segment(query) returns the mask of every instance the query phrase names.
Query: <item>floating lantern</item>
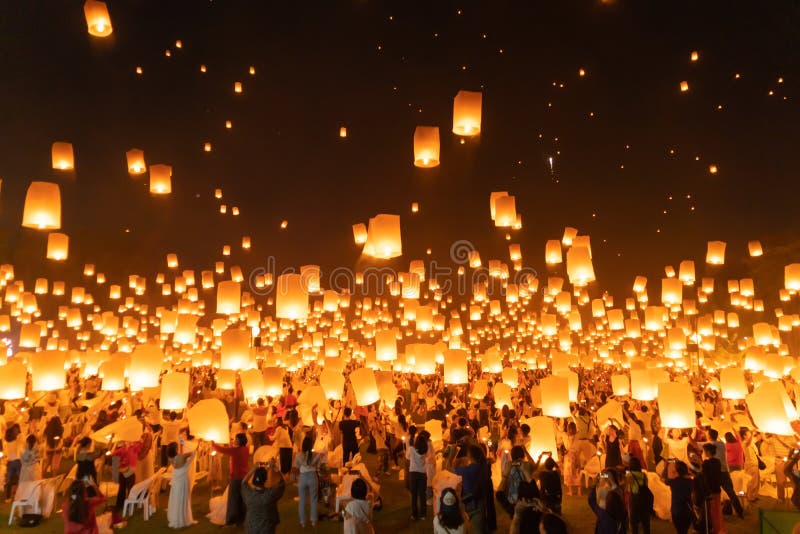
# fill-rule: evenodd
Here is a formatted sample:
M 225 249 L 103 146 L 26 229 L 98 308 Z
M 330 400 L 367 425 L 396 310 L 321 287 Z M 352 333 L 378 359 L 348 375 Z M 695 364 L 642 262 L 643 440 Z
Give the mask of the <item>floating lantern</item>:
M 675 428 L 679 429 L 692 428 L 696 425 L 695 416 L 695 407 L 694 396 L 690 384 L 686 383 L 672 382 L 658 384 L 658 400 L 659 413 L 661 417 L 661 423 L 664 428 Z
M 572 244 L 574 245 L 567 251 L 567 270 L 570 281 L 574 286 L 582 287 L 595 280 L 595 274 L 593 268 L 589 247 Z
M 171 181 L 172 173 L 172 168 L 170 165 L 160 164 L 150 165 L 150 194 L 164 195 L 172 193 L 172 185 Z
M 276 311 L 276 317 L 285 319 L 302 320 L 307 318 L 309 311 L 309 297 L 300 274 L 283 274 L 278 277 L 277 284 L 277 289 L 275 301 Z
M 495 405 L 499 410 L 505 405 L 510 408 L 514 407 L 512 399 L 512 387 L 505 383 L 496 383 L 493 390 Z
M 795 292 L 800 291 L 800 263 L 793 263 L 795 264 L 786 265 L 784 269 L 785 281 L 785 289 L 791 292 Z
M 229 328 L 222 333 L 221 338 L 220 365 L 221 369 L 239 370 L 253 368 L 253 363 L 250 354 L 250 331 L 236 328 Z
M 467 354 L 464 350 L 458 349 L 450 349 L 445 352 L 444 359 L 444 384 L 460 385 L 468 383 L 469 377 L 467 367 Z
M 162 410 L 175 410 L 180 411 L 186 408 L 189 393 L 190 381 L 190 375 L 186 373 L 176 372 L 172 372 L 164 375 L 162 379 L 161 387 L 159 408 Z
M 558 264 L 562 263 L 562 257 L 561 242 L 558 240 L 547 240 L 545 247 L 545 257 L 546 263 L 551 265 Z
M 397 355 L 396 334 L 395 330 L 384 330 L 376 333 L 375 337 L 376 357 L 376 361 L 393 361 L 397 359 Z
M 240 372 L 240 379 L 243 393 L 248 402 L 253 403 L 259 398 L 263 396 L 265 391 L 263 374 L 259 369 L 251 368 Z
M 692 51 L 690 57 L 690 59 L 693 63 L 694 62 L 698 61 L 699 57 L 699 52 L 697 51 Z
M 103 2 L 95 0 L 87 0 L 84 4 L 84 13 L 89 34 L 96 37 L 108 37 L 113 31 L 112 25 L 106 4 Z
M 524 421 L 530 427 L 530 431 L 529 435 L 531 439 L 528 445 L 528 451 L 532 458 L 537 458 L 543 453 L 548 452 L 556 459 L 557 449 L 554 424 L 551 418 L 543 416 L 537 416 Z
M 128 374 L 131 390 L 138 391 L 148 388 L 158 387 L 159 383 L 159 377 L 163 366 L 164 358 L 164 353 L 158 345 L 154 344 L 144 344 L 136 347 L 131 355 L 129 371 Z
M 706 263 L 714 265 L 723 265 L 725 261 L 725 253 L 726 243 L 721 241 L 709 241 L 708 244 L 706 259 Z
M 355 242 L 358 245 L 362 245 L 367 242 L 368 234 L 366 226 L 363 223 L 353 224 L 352 228 Z
M 363 254 L 377 258 L 386 259 L 397 257 L 402 255 L 402 247 L 400 223 L 399 215 L 380 214 L 370 219 L 368 229 L 368 236 L 364 246 Z
M 144 173 L 146 169 L 146 163 L 144 157 L 144 153 L 141 149 L 133 148 L 126 152 L 126 156 L 128 172 L 133 175 L 139 175 Z
M 24 348 L 38 348 L 39 346 L 42 335 L 42 329 L 40 325 L 35 323 L 28 324 L 23 324 L 20 329 L 19 342 L 19 347 Z
M 511 388 L 517 388 L 519 379 L 518 375 L 518 371 L 513 368 L 507 367 L 502 370 L 501 376 L 503 383 L 508 385 Z
M 218 284 L 217 289 L 217 313 L 230 315 L 233 314 L 239 314 L 241 310 L 241 283 L 233 281 L 223 281 Z
M 300 273 L 305 291 L 309 293 L 319 293 L 321 290 L 321 285 L 320 281 L 321 275 L 321 271 L 319 265 L 306 265 L 300 267 Z
M 424 168 L 430 168 L 439 166 L 440 150 L 439 127 L 419 126 L 415 129 L 414 138 L 414 166 Z
M 66 234 L 61 234 L 57 232 L 52 233 L 47 235 L 47 260 L 62 261 L 66 260 L 69 253 L 69 236 Z
M 689 85 L 687 81 L 681 81 L 680 84 L 680 91 L 683 92 L 688 92 L 689 88 Z
M 515 204 L 515 197 L 510 195 L 503 195 L 495 198 L 494 207 L 495 205 L 495 214 L 493 218 L 495 222 L 496 227 L 513 227 L 516 221 L 517 215 Z
M 362 406 L 367 406 L 380 400 L 380 395 L 375 377 L 374 370 L 367 368 L 360 368 L 353 371 L 350 375 L 350 380 L 356 400 L 357 405 Z
M 66 360 L 65 353 L 55 350 L 49 350 L 40 352 L 31 355 L 29 361 L 32 383 L 32 390 L 37 392 L 54 391 L 58 391 L 65 387 L 66 378 L 65 367 Z
M 241 94 L 243 90 L 242 87 L 242 83 L 237 81 L 237 82 L 234 83 L 234 92 L 237 94 Z
M 207 441 L 211 441 L 226 444 L 229 439 L 229 421 L 225 405 L 218 399 L 204 399 L 193 405 L 188 411 L 187 416 L 191 432 L 196 437 Z
M 631 369 L 630 373 L 631 385 L 631 397 L 636 400 L 643 401 L 651 401 L 655 399 L 658 391 L 657 383 L 652 380 L 648 369 Z
M 74 170 L 74 156 L 72 144 L 67 142 L 53 142 L 51 153 L 52 159 L 52 168 L 58 170 Z
M 748 249 L 750 257 L 759 257 L 763 255 L 763 250 L 760 241 L 755 240 L 748 242 Z
M 746 397 L 746 402 L 750 415 L 758 430 L 783 436 L 795 435 L 791 423 L 798 419 L 798 414 L 781 382 L 765 382 L 757 387 L 753 392 Z
M 341 126 L 339 132 L 339 137 L 342 138 L 346 138 L 347 136 L 347 128 L 343 126 Z
M 565 376 L 552 375 L 540 380 L 542 405 L 542 413 L 548 416 L 562 418 L 570 416 L 569 383 L 569 379 Z
M 746 383 L 743 369 L 736 367 L 730 367 L 720 370 L 720 387 L 723 399 L 735 399 L 733 400 L 745 399 L 749 392 Z
M 0 367 L 0 372 L 2 372 L 3 379 L 0 383 L 0 399 L 5 400 L 23 399 L 26 395 L 27 375 L 28 371 L 24 364 L 18 361 L 12 361 Z
M 625 396 L 630 395 L 630 383 L 629 379 L 627 375 L 612 375 L 611 377 L 612 389 L 615 396 Z
M 472 136 L 479 135 L 481 131 L 481 121 L 482 93 L 470 91 L 460 90 L 454 98 L 453 115 L 453 133 L 462 136 Z
M 47 182 L 33 181 L 28 188 L 25 201 L 22 224 L 23 227 L 39 229 L 56 230 L 61 228 L 61 198 L 59 186 L 53 183 Z

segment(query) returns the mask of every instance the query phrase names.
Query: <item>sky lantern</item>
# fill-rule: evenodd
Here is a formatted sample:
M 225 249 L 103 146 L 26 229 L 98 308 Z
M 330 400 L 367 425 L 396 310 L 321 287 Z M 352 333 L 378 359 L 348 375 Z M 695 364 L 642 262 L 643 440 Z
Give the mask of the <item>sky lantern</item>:
M 380 393 L 377 384 L 374 371 L 367 367 L 354 370 L 350 375 L 350 380 L 356 400 L 357 405 L 362 406 L 367 406 L 380 400 Z
M 363 249 L 363 254 L 373 257 L 383 259 L 390 259 L 402 255 L 402 246 L 400 222 L 400 216 L 387 214 L 379 214 L 369 220 L 368 232 L 368 236 Z
M 5 400 L 23 399 L 26 395 L 27 375 L 28 371 L 24 364 L 19 361 L 10 361 L 0 369 L 2 373 L 3 379 L 0 383 L 0 399 Z
M 699 52 L 695 50 L 696 51 L 692 51 L 690 55 L 690 60 L 693 62 L 695 62 L 699 60 Z
M 785 285 L 786 289 L 791 292 L 795 292 L 800 291 L 800 263 L 793 263 L 795 264 L 786 265 L 784 269 Z
M 501 408 L 505 405 L 512 409 L 514 406 L 512 399 L 512 387 L 505 382 L 496 383 L 493 389 L 494 399 L 496 408 Z
M 470 91 L 460 90 L 454 98 L 453 115 L 453 133 L 462 136 L 474 136 L 481 134 L 481 121 L 482 93 Z
M 611 376 L 612 389 L 615 396 L 627 396 L 631 394 L 630 387 L 630 382 L 628 376 L 623 374 L 617 374 Z
M 74 156 L 72 144 L 67 142 L 53 142 L 51 153 L 52 159 L 52 168 L 58 170 L 74 170 Z
M 303 320 L 307 318 L 309 313 L 309 296 L 304 286 L 301 274 L 290 274 L 279 275 L 277 282 L 275 302 L 276 312 L 276 317 L 282 319 Z
M 227 443 L 229 439 L 229 419 L 225 405 L 218 399 L 205 399 L 199 401 L 188 410 L 187 416 L 190 428 L 193 435 L 201 439 L 208 441 L 212 441 L 223 444 Z
M 544 378 L 540 381 L 542 402 L 542 413 L 547 416 L 562 418 L 570 416 L 570 397 L 569 378 L 566 376 L 552 375 Z
M 56 391 L 65 387 L 66 378 L 65 365 L 66 359 L 65 352 L 54 350 L 47 350 L 45 351 L 31 354 L 29 361 L 32 383 L 32 390 L 37 392 Z
M 762 246 L 760 241 L 756 240 L 748 241 L 748 252 L 751 257 L 759 257 L 763 255 L 763 251 Z
M 507 367 L 502 370 L 501 376 L 503 383 L 507 384 L 511 388 L 517 388 L 519 379 L 517 370 L 511 367 Z
M 595 280 L 595 274 L 593 268 L 589 247 L 573 245 L 567 252 L 567 270 L 570 281 L 574 286 L 581 287 Z
M 756 345 L 761 346 L 767 346 L 775 344 L 775 340 L 773 336 L 772 326 L 771 324 L 764 322 L 753 323 L 753 339 Z
M 444 359 L 444 383 L 451 385 L 459 385 L 468 383 L 469 377 L 467 367 L 467 352 L 461 349 L 449 349 L 445 352 Z
M 394 329 L 378 331 L 375 336 L 376 361 L 393 361 L 397 359 L 396 333 Z
M 69 238 L 66 234 L 54 232 L 49 234 L 48 233 L 47 250 L 46 258 L 56 261 L 63 261 L 67 259 L 69 247 Z
M 321 270 L 319 265 L 305 265 L 300 267 L 300 273 L 304 289 L 309 293 L 319 293 L 321 290 L 321 284 L 320 280 L 321 276 Z
M 545 247 L 545 260 L 547 264 L 552 265 L 558 264 L 562 263 L 563 258 L 562 254 L 561 243 L 559 240 L 547 240 Z
M 690 384 L 677 382 L 658 383 L 658 405 L 661 418 L 661 423 L 664 428 L 676 428 L 681 429 L 694 427 L 696 423 L 695 416 L 695 407 L 694 396 Z
M 164 164 L 155 164 L 150 166 L 150 194 L 163 195 L 170 194 L 172 191 L 172 184 L 171 180 L 172 174 L 172 166 Z
M 131 355 L 128 377 L 131 390 L 138 391 L 148 388 L 158 387 L 160 373 L 162 369 L 164 360 L 164 354 L 159 345 L 152 343 L 148 343 L 136 346 Z
M 681 81 L 680 84 L 680 91 L 683 92 L 688 92 L 689 90 L 689 85 L 687 81 Z
M 515 196 L 507 195 L 495 197 L 494 207 L 495 205 L 495 214 L 493 218 L 496 226 L 506 228 L 513 227 L 516 221 L 517 217 L 515 202 Z
M 216 313 L 225 315 L 239 314 L 241 310 L 241 283 L 233 281 L 222 281 L 217 286 L 217 304 Z
M 251 403 L 255 402 L 259 398 L 264 396 L 265 387 L 264 386 L 264 378 L 261 370 L 254 368 L 240 371 L 240 379 L 243 393 L 246 400 Z
M 283 385 L 284 369 L 277 367 L 264 367 L 261 372 L 262 372 L 263 381 L 264 395 L 274 397 L 280 396 L 283 392 Z
M 42 330 L 40 325 L 35 323 L 21 324 L 18 344 L 20 348 L 35 348 L 39 347 L 40 342 L 42 335 Z
M 174 333 L 173 339 L 175 343 L 194 345 L 196 341 L 196 328 L 198 317 L 187 314 L 180 314 L 178 317 Z
M 552 454 L 554 458 L 557 457 L 557 449 L 554 424 L 551 418 L 544 416 L 537 416 L 524 421 L 531 429 L 529 435 L 531 439 L 528 445 L 528 451 L 534 459 L 538 458 L 543 452 L 548 452 Z
M 651 401 L 655 399 L 658 391 L 657 383 L 650 378 L 652 378 L 648 369 L 631 369 L 630 373 L 631 385 L 631 397 L 636 400 L 643 401 Z
M 706 259 L 706 263 L 713 265 L 723 265 L 725 261 L 725 255 L 726 243 L 721 241 L 709 241 L 708 243 Z
M 337 370 L 325 367 L 320 374 L 319 380 L 320 384 L 324 391 L 327 399 L 340 399 L 342 395 L 345 383 L 345 378 L 343 374 Z
M 29 185 L 26 195 L 23 213 L 22 226 L 28 228 L 52 230 L 61 229 L 61 199 L 60 188 L 56 183 L 35 181 Z
M 358 223 L 353 225 L 352 226 L 354 240 L 357 245 L 362 245 L 366 243 L 368 236 L 367 227 L 362 223 Z
M 190 381 L 190 374 L 179 372 L 171 372 L 164 375 L 161 382 L 160 401 L 159 406 L 161 410 L 173 410 L 180 411 L 186 408 L 189 393 Z
M 440 149 L 439 128 L 431 126 L 417 126 L 414 135 L 414 166 L 424 168 L 431 168 L 440 165 Z
M 105 3 L 97 0 L 87 0 L 84 4 L 84 13 L 89 34 L 96 37 L 106 37 L 112 34 L 113 29 L 107 7 Z
M 778 381 L 772 382 L 765 382 L 760 385 L 750 394 L 746 398 L 746 402 L 749 413 L 758 430 L 783 436 L 795 435 L 791 423 L 798 419 L 798 414 L 787 394 L 782 382 Z
M 101 391 L 117 391 L 125 389 L 125 375 L 129 360 L 122 356 L 116 356 L 101 363 L 99 369 L 98 373 L 102 380 Z
M 242 85 L 242 83 L 237 81 L 237 82 L 234 83 L 234 92 L 238 94 L 241 94 L 243 90 Z
M 146 163 L 144 157 L 144 153 L 141 149 L 133 148 L 126 152 L 127 165 L 129 174 L 134 175 L 142 175 L 146 170 Z
M 248 330 L 236 328 L 229 328 L 222 333 L 221 338 L 220 365 L 221 369 L 239 370 L 252 368 L 253 364 L 250 354 L 250 339 L 251 335 Z
M 720 370 L 720 382 L 722 398 L 736 400 L 745 399 L 749 392 L 746 383 L 743 369 L 738 367 L 727 367 Z

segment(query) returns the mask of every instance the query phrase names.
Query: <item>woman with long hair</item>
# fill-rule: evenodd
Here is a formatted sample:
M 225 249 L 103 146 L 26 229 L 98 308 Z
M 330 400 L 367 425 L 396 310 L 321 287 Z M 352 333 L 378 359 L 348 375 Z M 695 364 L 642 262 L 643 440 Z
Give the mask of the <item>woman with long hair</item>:
M 13 497 L 20 479 L 21 467 L 22 467 L 21 456 L 25 447 L 25 440 L 22 434 L 20 425 L 16 423 L 7 428 L 4 436 L 3 451 L 7 459 L 5 487 L 5 494 L 6 502 L 9 502 Z
M 428 450 L 428 438 L 422 434 L 416 437 L 413 446 L 408 447 L 406 455 L 409 473 L 409 487 L 411 494 L 412 516 L 412 520 L 425 519 L 427 514 L 426 505 L 426 486 L 427 488 L 426 462 Z M 417 430 L 412 425 L 412 429 Z
M 469 526 L 467 514 L 461 508 L 458 497 L 454 489 L 450 488 L 445 488 L 440 495 L 440 500 L 439 513 L 434 516 L 433 525 L 434 534 L 463 534 L 469 531 Z
M 74 481 L 70 486 L 66 499 L 62 506 L 62 513 L 65 534 L 98 534 L 95 508 L 105 501 L 105 496 L 103 496 L 91 481 L 88 485 L 81 479 Z
M 304 438 L 301 447 L 301 451 L 295 455 L 294 464 L 294 468 L 298 478 L 299 506 L 298 510 L 300 523 L 303 528 L 306 524 L 305 518 L 306 500 L 309 499 L 310 515 L 310 520 L 312 527 L 316 526 L 318 518 L 317 508 L 318 494 L 318 470 L 320 462 L 320 455 L 313 451 L 314 439 L 309 435 Z
M 21 469 L 19 481 L 33 481 L 41 479 L 42 474 L 41 469 L 41 459 L 38 445 L 38 441 L 35 435 L 31 434 L 26 439 L 26 443 L 23 451 L 21 455 Z
M 167 513 L 169 528 L 183 528 L 194 524 L 191 506 L 191 489 L 190 470 L 193 465 L 194 452 L 178 454 L 178 443 L 173 442 L 167 445 L 167 456 L 173 468 Z

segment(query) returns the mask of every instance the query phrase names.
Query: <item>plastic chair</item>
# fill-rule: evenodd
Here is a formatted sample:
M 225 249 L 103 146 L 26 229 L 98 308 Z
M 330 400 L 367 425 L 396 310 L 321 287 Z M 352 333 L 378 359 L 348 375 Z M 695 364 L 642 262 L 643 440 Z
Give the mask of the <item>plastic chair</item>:
M 22 509 L 26 507 L 32 507 L 34 514 L 40 513 L 40 505 L 39 500 L 41 493 L 42 480 L 37 481 L 31 481 L 21 482 L 18 487 L 11 508 L 8 525 L 11 526 L 13 523 L 17 509 Z
M 131 489 L 128 496 L 124 502 L 122 516 L 127 517 L 133 514 L 137 506 L 142 506 L 144 519 L 148 521 L 155 509 L 150 500 L 151 488 L 155 487 L 157 482 L 159 485 L 163 471 L 159 471 L 155 475 L 135 484 Z
M 587 489 L 589 486 L 589 480 L 597 477 L 601 471 L 600 457 L 596 456 L 589 459 L 584 467 L 580 472 L 580 476 L 584 481 L 584 485 Z

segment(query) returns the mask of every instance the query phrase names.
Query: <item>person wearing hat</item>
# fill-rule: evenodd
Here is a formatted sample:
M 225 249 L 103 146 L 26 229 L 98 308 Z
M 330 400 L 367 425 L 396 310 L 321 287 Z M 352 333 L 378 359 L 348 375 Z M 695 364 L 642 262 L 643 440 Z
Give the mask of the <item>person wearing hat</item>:
M 440 498 L 439 513 L 434 516 L 433 525 L 434 534 L 464 534 L 469 531 L 469 520 L 467 515 L 461 508 L 457 494 L 453 488 L 446 488 L 441 493 Z

